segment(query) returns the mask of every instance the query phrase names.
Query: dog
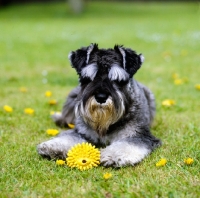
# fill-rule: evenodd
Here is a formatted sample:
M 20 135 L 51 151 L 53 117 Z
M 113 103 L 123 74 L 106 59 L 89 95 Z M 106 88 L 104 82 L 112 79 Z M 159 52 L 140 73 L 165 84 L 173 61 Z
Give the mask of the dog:
M 156 148 L 161 145 L 161 141 L 150 133 L 150 129 L 155 113 L 155 99 L 153 94 L 147 87 L 136 81 L 133 77 L 144 61 L 143 55 L 121 45 L 115 45 L 113 49 L 99 49 L 97 44 L 92 44 L 87 47 L 83 47 L 69 54 L 69 59 L 73 68 L 75 69 L 79 77 L 79 85 L 71 91 L 63 107 L 62 113 L 53 115 L 53 119 L 58 126 L 65 127 L 70 123 L 75 123 L 75 128 L 64 131 L 55 137 L 38 145 L 37 150 L 40 155 L 52 159 L 66 159 L 68 150 L 77 143 L 88 142 L 100 148 L 101 157 L 99 162 L 104 166 L 123 167 L 121 166 L 135 165 L 141 161 Z

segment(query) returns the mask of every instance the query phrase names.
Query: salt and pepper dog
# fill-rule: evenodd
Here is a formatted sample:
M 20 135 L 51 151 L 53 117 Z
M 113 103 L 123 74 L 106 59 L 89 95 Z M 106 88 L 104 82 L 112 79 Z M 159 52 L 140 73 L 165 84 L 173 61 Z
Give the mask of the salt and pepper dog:
M 58 126 L 65 127 L 69 123 L 75 123 L 75 128 L 61 132 L 58 136 L 42 143 L 37 146 L 38 153 L 42 156 L 51 159 L 65 159 L 67 155 L 68 150 L 77 143 L 88 142 L 101 148 L 101 157 L 100 161 L 103 166 L 108 166 L 119 167 L 137 164 L 149 154 L 157 147 L 161 145 L 161 141 L 152 135 L 150 131 L 150 127 L 154 117 L 155 111 L 155 101 L 153 93 L 146 87 L 132 78 L 144 61 L 144 57 L 129 48 L 117 45 L 112 49 L 99 49 L 97 44 L 91 44 L 90 46 L 81 48 L 69 54 L 69 59 L 73 68 L 76 70 L 79 77 L 79 86 L 72 90 L 68 97 L 61 114 L 54 114 L 53 119 Z

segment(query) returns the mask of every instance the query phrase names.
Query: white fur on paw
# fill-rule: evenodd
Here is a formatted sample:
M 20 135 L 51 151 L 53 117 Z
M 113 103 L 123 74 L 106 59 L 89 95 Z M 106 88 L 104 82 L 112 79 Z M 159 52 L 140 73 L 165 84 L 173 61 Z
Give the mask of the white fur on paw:
M 150 150 L 149 150 L 142 145 L 134 145 L 133 143 L 123 142 L 116 142 L 101 150 L 101 158 L 100 160 L 102 165 L 106 166 L 123 167 L 121 166 L 133 165 L 141 161 L 144 157 L 150 153 Z
M 67 136 L 65 132 L 64 132 L 59 136 L 56 137 L 52 139 L 42 143 L 37 146 L 37 150 L 40 155 L 44 157 L 47 157 L 52 159 L 56 159 L 60 158 L 61 159 L 65 159 L 68 151 L 71 147 L 78 143 L 80 143 L 84 142 L 84 140 L 80 138 L 73 136 L 70 135 L 70 129 Z
M 46 157 L 53 159 L 56 158 L 65 158 L 68 150 L 69 150 L 69 146 L 65 145 L 65 143 L 59 138 L 55 138 L 53 139 L 52 139 L 48 141 L 42 143 L 37 146 L 37 150 L 40 155 Z

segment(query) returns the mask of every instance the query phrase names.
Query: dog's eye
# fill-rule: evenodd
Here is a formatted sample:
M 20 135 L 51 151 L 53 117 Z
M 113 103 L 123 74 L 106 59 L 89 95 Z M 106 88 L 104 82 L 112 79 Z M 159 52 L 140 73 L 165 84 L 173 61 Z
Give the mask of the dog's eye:
M 122 86 L 120 87 L 127 85 L 129 81 L 130 80 L 122 80 L 120 81 L 116 80 L 114 81 L 118 86 Z
M 80 81 L 81 84 L 89 84 L 91 81 L 91 79 L 89 78 L 84 77 L 86 78 L 81 78 Z

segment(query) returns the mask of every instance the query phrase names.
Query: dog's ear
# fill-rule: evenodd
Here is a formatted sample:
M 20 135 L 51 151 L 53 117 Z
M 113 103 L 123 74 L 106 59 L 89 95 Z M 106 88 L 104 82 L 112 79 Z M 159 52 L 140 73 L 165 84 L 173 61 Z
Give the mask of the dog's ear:
M 94 45 L 93 43 L 91 44 L 87 47 L 83 47 L 75 51 L 70 52 L 68 56 L 69 59 L 73 68 L 75 68 L 77 72 L 80 76 L 81 72 L 81 70 L 89 63 L 90 57 L 91 54 L 98 50 L 98 45 L 95 43 Z
M 121 54 L 121 55 L 123 59 L 123 67 L 127 72 L 127 74 L 128 72 L 131 78 L 137 71 L 141 66 L 144 60 L 144 58 L 142 54 L 136 54 L 136 52 L 129 48 L 124 48 L 124 47 L 120 45 L 116 45 L 115 44 L 114 49 L 117 53 Z

